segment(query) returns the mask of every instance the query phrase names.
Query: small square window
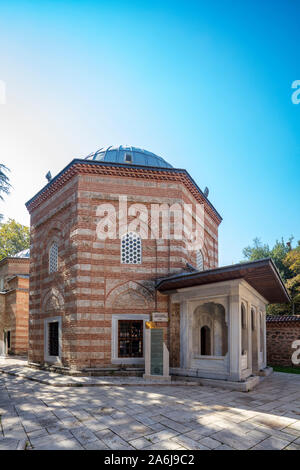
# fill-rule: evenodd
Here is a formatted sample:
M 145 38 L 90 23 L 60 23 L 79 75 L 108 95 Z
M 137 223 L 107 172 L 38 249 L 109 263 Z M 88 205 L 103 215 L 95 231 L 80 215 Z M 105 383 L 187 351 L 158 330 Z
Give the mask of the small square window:
M 125 156 L 124 161 L 127 163 L 132 163 L 132 154 L 128 153 L 126 153 Z
M 143 357 L 143 320 L 119 320 L 118 325 L 118 357 L 122 358 Z

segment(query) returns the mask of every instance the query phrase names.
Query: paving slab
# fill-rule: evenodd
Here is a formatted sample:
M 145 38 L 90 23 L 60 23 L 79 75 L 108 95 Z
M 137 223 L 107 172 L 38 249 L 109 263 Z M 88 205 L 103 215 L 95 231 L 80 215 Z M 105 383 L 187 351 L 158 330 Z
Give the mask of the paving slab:
M 276 373 L 260 382 L 257 389 L 248 392 L 247 396 L 238 391 L 226 390 L 209 386 L 160 386 L 150 384 L 146 387 L 137 381 L 132 381 L 130 387 L 114 381 L 112 386 L 107 382 L 102 386 L 89 388 L 73 386 L 58 387 L 36 381 L 29 380 L 25 377 L 3 373 L 0 377 L 0 450 L 45 450 L 81 449 L 92 450 L 102 449 L 117 450 L 187 450 L 191 449 L 206 450 L 228 450 L 245 449 L 276 450 L 300 450 L 300 376 L 290 374 Z M 38 371 L 33 371 L 38 373 L 40 378 L 44 376 Z M 17 367 L 22 367 L 22 361 Z

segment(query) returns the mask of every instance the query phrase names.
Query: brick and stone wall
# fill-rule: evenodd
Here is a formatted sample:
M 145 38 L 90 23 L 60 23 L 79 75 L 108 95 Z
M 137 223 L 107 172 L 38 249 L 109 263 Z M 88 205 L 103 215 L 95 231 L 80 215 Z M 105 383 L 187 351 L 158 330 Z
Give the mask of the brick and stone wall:
M 292 347 L 293 342 L 300 339 L 300 316 L 267 316 L 267 361 L 269 365 L 275 365 L 299 367 L 300 369 L 300 366 L 293 366 L 291 359 L 292 355 L 295 351 Z
M 97 207 L 101 204 L 112 204 L 118 211 L 119 195 L 127 195 L 129 207 L 132 203 L 143 203 L 150 210 L 152 204 L 196 203 L 201 201 L 201 194 L 194 189 L 184 175 L 170 172 L 166 175 L 159 171 L 89 165 L 85 163 L 77 166 L 65 174 L 27 206 L 31 214 L 30 312 L 29 361 L 44 363 L 44 322 L 46 318 L 62 316 L 62 365 L 80 369 L 88 367 L 111 367 L 112 347 L 111 340 L 112 314 L 150 314 L 154 312 L 168 312 L 169 307 L 168 296 L 156 292 L 154 287 L 156 279 L 185 269 L 187 263 L 196 265 L 196 254 L 186 250 L 184 240 L 156 240 L 150 237 L 142 241 L 142 265 L 120 264 L 120 239 L 98 240 L 96 229 L 100 219 L 97 215 Z M 205 208 L 204 268 L 216 267 L 218 263 L 218 226 L 220 221 L 206 201 L 202 198 Z M 57 243 L 59 256 L 58 271 L 50 275 L 48 270 L 49 248 L 54 239 Z M 169 348 L 171 338 L 168 323 L 158 325 L 164 328 L 164 336 Z
M 0 279 L 4 279 L 4 289 L 0 294 L 0 340 L 3 341 L 5 329 L 10 331 L 10 341 L 11 345 L 9 353 L 20 355 L 27 355 L 28 349 L 28 326 L 29 304 L 29 258 L 6 258 L 0 261 Z
M 170 320 L 170 367 L 180 367 L 180 304 L 176 303 L 171 305 Z

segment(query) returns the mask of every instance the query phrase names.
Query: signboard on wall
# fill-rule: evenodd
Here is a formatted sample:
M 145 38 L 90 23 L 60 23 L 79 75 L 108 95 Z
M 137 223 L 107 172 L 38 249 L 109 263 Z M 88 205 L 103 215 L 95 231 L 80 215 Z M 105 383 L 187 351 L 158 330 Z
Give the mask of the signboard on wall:
M 168 313 L 166 312 L 153 312 L 152 315 L 152 321 L 155 322 L 168 322 Z

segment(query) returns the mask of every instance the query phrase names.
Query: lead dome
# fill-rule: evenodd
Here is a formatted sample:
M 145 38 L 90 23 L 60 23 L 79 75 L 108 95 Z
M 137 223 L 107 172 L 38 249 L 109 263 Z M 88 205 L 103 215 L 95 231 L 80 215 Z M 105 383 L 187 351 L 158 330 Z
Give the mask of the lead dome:
M 136 147 L 124 145 L 119 146 L 112 146 L 101 148 L 95 152 L 87 156 L 86 159 L 90 160 L 107 162 L 116 163 L 121 163 L 131 165 L 138 165 L 154 167 L 169 168 L 173 167 L 161 157 L 153 153 L 143 149 Z

